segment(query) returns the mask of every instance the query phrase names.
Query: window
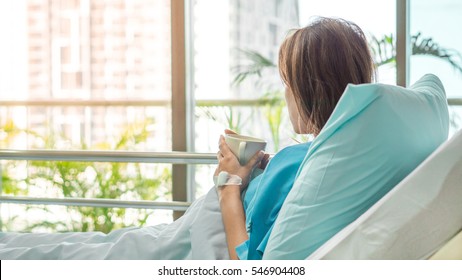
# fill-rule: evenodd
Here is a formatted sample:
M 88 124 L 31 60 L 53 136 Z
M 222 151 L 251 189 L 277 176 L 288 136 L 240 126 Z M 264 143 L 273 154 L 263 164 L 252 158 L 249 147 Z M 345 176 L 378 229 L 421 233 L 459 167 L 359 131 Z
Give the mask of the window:
M 169 152 L 170 159 L 174 158 L 172 151 L 192 153 L 207 153 L 207 160 L 198 164 L 146 163 L 128 162 L 1 160 L 1 195 L 49 198 L 111 198 L 136 204 L 137 200 L 155 201 L 160 205 L 166 201 L 192 201 L 212 187 L 213 162 L 218 137 L 226 128 L 268 140 L 267 152 L 276 152 L 286 146 L 311 137 L 294 135 L 286 111 L 282 85 L 277 69 L 277 58 L 280 44 L 290 29 L 304 26 L 316 15 L 339 17 L 355 22 L 363 29 L 372 47 L 378 67 L 378 82 L 396 84 L 401 65 L 395 62 L 398 15 L 408 1 L 326 0 L 223 0 L 219 1 L 199 0 L 170 1 L 118 0 L 24 0 L 0 2 L 0 36 L 7 39 L 0 46 L 0 149 L 41 149 L 63 151 L 98 151 Z M 122 208 L 25 205 L 1 203 L 0 207 L 1 229 L 35 231 L 86 230 L 109 231 L 119 227 L 131 225 L 139 226 L 171 221 L 174 216 L 171 210 L 128 209 Z M 461 52 L 462 46 L 456 28 L 461 25 L 459 14 L 462 7 L 457 0 L 445 0 L 437 5 L 428 0 L 410 0 L 410 37 L 419 34 L 420 38 L 432 38 L 440 47 Z M 451 102 L 460 103 L 462 92 L 460 73 L 444 59 L 427 56 L 411 56 L 410 81 L 414 81 L 425 72 L 433 72 L 442 78 Z M 451 106 L 452 132 L 462 126 L 462 107 Z M 460 57 L 454 55 L 454 61 L 461 65 Z M 446 20 L 426 20 L 435 16 Z M 174 210 L 184 209 L 184 205 Z
M 442 80 L 448 98 L 453 99 L 462 98 L 462 55 L 462 39 L 456 34 L 460 33 L 458 26 L 462 26 L 462 19 L 459 14 L 462 10 L 462 2 L 455 0 L 448 0 L 440 1 L 436 4 L 434 1 L 424 0 L 417 1 L 413 0 L 410 3 L 410 34 L 415 42 L 416 50 L 422 54 L 411 56 L 410 63 L 410 82 L 414 82 L 426 73 L 434 73 Z M 451 127 L 451 135 L 462 127 L 462 108 L 459 106 L 450 106 Z
M 300 20 L 302 25 L 306 25 L 313 16 L 318 16 L 337 17 L 352 21 L 362 28 L 370 43 L 375 54 L 375 61 L 379 64 L 377 81 L 392 84 L 396 84 L 396 71 L 394 63 L 381 64 L 386 57 L 378 55 L 379 47 L 383 48 L 391 54 L 391 46 L 383 43 L 379 45 L 374 42 L 376 38 L 379 42 L 386 37 L 396 37 L 396 8 L 395 1 L 372 1 L 362 0 L 340 1 L 333 0 L 323 1 L 318 1 L 309 0 L 305 1 L 300 1 Z
M 230 0 L 220 1 L 192 0 L 192 67 L 188 70 L 193 74 L 191 87 L 195 97 L 195 151 L 216 153 L 217 147 L 217 139 L 225 128 L 231 128 L 240 133 L 270 139 L 268 147 L 269 152 L 275 152 L 281 147 L 293 142 L 293 133 L 281 125 L 286 118 L 283 107 L 283 90 L 276 66 L 276 62 L 279 44 L 284 38 L 288 29 L 298 25 L 298 0 L 266 0 L 246 1 Z M 197 166 L 195 170 L 195 179 L 196 185 L 194 197 L 200 196 L 213 185 L 212 176 L 215 166 Z M 255 75 L 241 81 L 236 79 L 240 73 L 245 72 L 252 61 L 248 59 L 257 55 L 268 60 L 268 67 L 262 70 L 261 78 Z M 277 18 L 272 8 L 278 5 L 281 10 Z M 276 99 L 276 107 L 270 106 L 270 99 Z M 284 143 L 279 143 L 280 139 L 284 139 Z
M 318 15 L 341 17 L 355 22 L 362 27 L 370 40 L 375 36 L 378 40 L 395 35 L 396 18 L 394 2 L 387 1 L 373 2 L 364 0 L 344 1 L 274 0 L 270 1 L 264 0 L 251 1 L 257 8 L 250 14 L 243 6 L 245 1 L 230 0 L 218 1 L 193 0 L 192 28 L 193 48 L 192 53 L 193 67 L 189 71 L 194 74 L 192 87 L 196 101 L 195 114 L 195 152 L 216 152 L 218 135 L 226 128 L 232 128 L 243 134 L 253 135 L 268 140 L 268 151 L 275 152 L 285 146 L 295 143 L 293 139 L 299 137 L 293 133 L 284 107 L 283 88 L 276 66 L 279 46 L 290 29 L 306 25 L 313 16 Z M 213 166 L 197 166 L 196 171 L 196 197 L 204 193 L 212 184 Z M 385 64 L 379 67 L 379 82 L 396 83 L 396 72 L 394 64 Z M 253 69 L 255 61 L 262 63 L 262 59 L 266 64 L 259 75 L 249 75 L 241 81 L 239 75 Z M 362 7 L 357 10 L 350 7 Z M 273 11 L 277 6 L 277 12 Z
M 171 108 L 170 1 L 36 0 L 32 1 L 3 1 L 0 5 L 0 34 L 4 39 L 0 51 L 0 97 L 2 101 L 0 117 L 0 144 L 2 149 L 99 150 L 172 151 L 171 130 Z M 171 165 L 142 163 L 17 161 L 5 160 L 2 164 L 2 194 L 55 198 L 112 198 L 124 200 L 171 200 Z M 158 223 L 171 220 L 171 211 L 156 210 L 157 216 L 150 210 L 144 210 L 54 206 L 1 204 L 2 229 L 31 231 L 94 230 L 108 231 L 122 226 Z

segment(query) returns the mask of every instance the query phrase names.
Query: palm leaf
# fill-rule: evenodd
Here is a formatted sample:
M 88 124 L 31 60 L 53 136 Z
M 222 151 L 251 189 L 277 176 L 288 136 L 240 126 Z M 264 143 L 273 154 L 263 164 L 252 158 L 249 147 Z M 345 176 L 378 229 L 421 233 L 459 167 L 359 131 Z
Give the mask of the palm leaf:
M 412 55 L 428 55 L 436 57 L 443 60 L 447 62 L 452 66 L 458 71 L 462 74 L 462 55 L 457 51 L 453 49 L 448 49 L 440 47 L 436 42 L 434 42 L 432 38 L 421 38 L 421 33 L 417 33 L 417 34 L 411 37 L 412 49 Z
M 456 50 L 442 47 L 431 38 L 423 38 L 420 32 L 415 35 L 411 36 L 411 47 L 412 55 L 426 55 L 435 57 L 443 60 L 447 62 L 459 72 L 462 73 L 462 54 Z M 238 85 L 248 78 L 256 75 L 261 78 L 262 70 L 277 67 L 272 61 L 256 51 L 238 49 L 243 58 L 250 63 L 243 65 L 239 65 L 233 68 L 233 72 L 236 74 L 233 81 L 233 85 Z M 393 34 L 388 35 L 384 35 L 380 38 L 372 35 L 369 42 L 375 61 L 377 67 L 396 62 L 396 39 Z
M 380 39 L 374 36 L 371 37 L 369 44 L 371 47 L 372 53 L 375 58 L 375 62 L 377 67 L 390 63 L 396 63 L 396 58 L 395 39 L 392 34 L 390 35 L 385 35 Z
M 233 81 L 233 85 L 237 85 L 241 83 L 246 79 L 251 76 L 258 75 L 256 76 L 261 77 L 261 72 L 265 69 L 278 67 L 271 60 L 265 57 L 256 51 L 238 49 L 239 53 L 243 56 L 243 58 L 249 62 L 249 64 L 243 65 L 239 65 L 233 68 L 233 72 L 237 73 Z
M 459 72 L 462 73 L 462 56 L 458 51 L 451 49 L 441 47 L 431 38 L 422 38 L 421 33 L 417 33 L 416 35 L 411 36 L 411 47 L 412 55 L 426 55 L 441 59 L 447 62 Z M 369 43 L 371 47 L 373 55 L 374 55 L 377 67 L 390 63 L 396 62 L 396 41 L 393 35 L 384 35 L 382 38 L 372 37 Z

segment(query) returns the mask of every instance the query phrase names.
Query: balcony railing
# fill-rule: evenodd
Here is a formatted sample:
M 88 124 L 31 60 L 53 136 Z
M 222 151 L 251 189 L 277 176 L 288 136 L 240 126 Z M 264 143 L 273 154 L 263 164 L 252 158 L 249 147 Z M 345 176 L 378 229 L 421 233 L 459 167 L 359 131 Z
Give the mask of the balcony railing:
M 11 160 L 31 160 L 54 161 L 73 161 L 96 162 L 127 162 L 150 163 L 184 164 L 216 164 L 216 154 L 210 153 L 167 152 L 143 152 L 121 151 L 99 151 L 77 150 L 67 151 L 61 150 L 0 150 L 0 159 Z
M 53 161 L 72 161 L 95 162 L 127 162 L 150 163 L 185 164 L 216 164 L 216 154 L 208 153 L 167 152 L 169 153 L 151 152 L 108 151 L 88 151 L 84 150 L 78 151 L 46 150 L 0 150 L 0 160 L 30 160 Z M 160 209 L 166 209 L 178 211 L 185 211 L 191 203 L 178 201 L 166 202 L 144 201 L 130 201 L 110 199 L 65 198 L 45 198 L 13 196 L 0 196 L 0 203 L 32 204 L 53 205 L 78 206 L 104 207 L 123 208 Z
M 0 106 L 10 107 L 15 106 L 53 107 L 74 106 L 82 106 L 95 107 L 101 106 L 103 107 L 116 106 L 131 107 L 129 106 L 140 107 L 158 107 L 167 106 L 171 104 L 170 100 L 144 100 L 140 99 L 136 100 L 126 99 L 115 100 L 93 99 L 89 100 L 75 99 L 37 99 L 35 100 L 0 100 Z M 223 100 L 219 99 L 209 100 L 196 100 L 195 105 L 199 107 L 226 106 L 255 106 L 268 104 L 271 99 L 229 99 Z M 460 102 L 462 105 L 462 98 Z
M 448 104 L 452 106 L 462 106 L 462 98 L 448 98 Z
M 0 106 L 10 107 L 13 106 L 41 106 L 45 107 L 66 106 L 81 106 L 96 107 L 101 106 L 105 107 L 114 106 L 121 106 L 126 107 L 130 106 L 141 107 L 147 107 L 166 106 L 172 103 L 168 100 L 129 100 L 131 99 L 123 100 L 96 100 L 98 99 L 87 100 L 57 99 L 41 99 L 37 100 L 0 100 Z M 226 106 L 255 106 L 268 104 L 272 100 L 263 98 L 261 99 L 233 99 L 221 100 L 217 99 L 211 100 L 196 100 L 195 105 L 199 107 Z M 462 106 L 462 98 L 448 98 L 448 104 L 452 106 Z
M 0 203 L 26 204 L 45 205 L 57 205 L 86 207 L 97 207 L 120 208 L 154 209 L 165 209 L 177 211 L 184 211 L 192 204 L 188 202 L 179 202 L 175 201 L 169 202 L 143 201 L 104 199 L 73 198 L 40 198 L 32 197 L 10 196 L 0 196 Z

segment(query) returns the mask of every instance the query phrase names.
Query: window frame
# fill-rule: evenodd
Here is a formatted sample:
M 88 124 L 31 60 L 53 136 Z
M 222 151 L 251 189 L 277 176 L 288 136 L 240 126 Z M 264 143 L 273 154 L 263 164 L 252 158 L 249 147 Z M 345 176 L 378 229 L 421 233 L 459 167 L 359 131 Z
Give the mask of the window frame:
M 172 151 L 168 152 L 172 157 L 177 152 L 181 152 L 185 157 L 183 163 L 172 162 L 172 202 L 192 202 L 195 196 L 194 179 L 194 162 L 187 161 L 187 156 L 194 154 L 194 111 L 196 106 L 210 101 L 194 99 L 194 74 L 193 63 L 194 57 L 192 48 L 194 39 L 192 35 L 193 25 L 192 15 L 193 11 L 192 0 L 171 0 L 171 105 Z M 401 86 L 408 86 L 409 82 L 410 36 L 410 0 L 396 0 L 396 32 L 397 36 L 396 55 L 396 83 Z M 151 106 L 167 105 L 168 101 L 153 100 L 149 101 L 125 100 L 104 100 L 78 101 L 53 99 L 45 101 L 41 100 L 13 101 L 2 102 L 3 106 L 83 106 L 106 105 L 111 104 L 117 106 Z M 462 98 L 448 98 L 449 105 L 462 105 Z M 174 219 L 179 218 L 183 214 L 182 210 L 174 209 Z M 245 103 L 258 104 L 256 100 L 241 100 L 239 104 Z M 230 104 L 237 105 L 238 101 L 229 100 Z M 207 154 L 208 160 L 211 161 L 213 154 Z M 0 203 L 9 203 L 0 199 Z M 27 160 L 27 150 L 26 155 L 23 159 Z M 225 102 L 221 100 L 216 102 Z

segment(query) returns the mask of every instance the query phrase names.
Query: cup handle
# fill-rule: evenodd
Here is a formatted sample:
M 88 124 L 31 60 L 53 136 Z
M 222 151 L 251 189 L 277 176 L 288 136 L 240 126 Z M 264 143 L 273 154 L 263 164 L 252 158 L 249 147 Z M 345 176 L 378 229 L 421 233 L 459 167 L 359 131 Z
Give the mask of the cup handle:
M 241 165 L 245 165 L 247 163 L 243 161 L 246 159 L 244 158 L 245 156 L 246 142 L 240 142 L 239 147 L 239 153 L 238 158 L 239 162 Z

